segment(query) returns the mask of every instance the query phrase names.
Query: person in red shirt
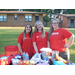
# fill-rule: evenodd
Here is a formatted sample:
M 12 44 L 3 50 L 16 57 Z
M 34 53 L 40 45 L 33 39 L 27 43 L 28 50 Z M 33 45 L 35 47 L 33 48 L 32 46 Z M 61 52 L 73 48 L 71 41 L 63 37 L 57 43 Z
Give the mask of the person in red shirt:
M 43 25 L 41 21 L 37 21 L 35 24 L 34 31 L 32 39 L 34 50 L 35 51 L 34 54 L 37 53 L 41 53 L 40 49 L 44 47 L 46 48 L 47 46 L 47 42 L 48 38 L 47 40 L 48 32 L 45 31 Z
M 49 46 L 52 50 L 57 51 L 59 51 L 59 56 L 60 56 L 66 60 L 70 60 L 69 59 L 70 55 L 69 57 L 69 52 L 68 48 L 72 45 L 74 39 L 74 35 L 69 31 L 68 30 L 63 28 L 59 28 L 58 24 L 59 26 L 59 23 L 57 19 L 53 19 L 51 22 L 50 30 L 49 31 L 48 36 L 48 40 L 49 40 L 48 44 L 51 44 Z M 67 39 L 69 39 L 68 45 L 67 43 Z
M 25 27 L 25 28 L 24 32 L 19 35 L 18 38 L 18 46 L 20 53 L 21 51 L 21 56 L 23 52 L 28 53 L 30 58 L 31 58 L 33 54 L 33 50 L 32 39 L 31 40 L 32 36 L 32 28 L 31 24 L 27 23 Z

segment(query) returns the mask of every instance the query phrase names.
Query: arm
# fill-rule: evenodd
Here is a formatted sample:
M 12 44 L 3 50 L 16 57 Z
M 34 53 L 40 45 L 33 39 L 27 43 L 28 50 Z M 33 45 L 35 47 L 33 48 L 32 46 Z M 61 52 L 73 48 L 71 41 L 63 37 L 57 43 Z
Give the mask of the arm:
M 38 52 L 38 48 L 37 50 L 36 42 L 33 42 L 33 46 L 36 52 L 37 54 Z
M 48 48 L 50 48 L 50 42 L 48 40 L 47 43 Z
M 72 44 L 74 40 L 74 35 L 73 33 L 69 39 L 69 41 L 67 45 L 64 45 L 64 47 L 69 48 Z
M 21 52 L 21 56 L 22 54 L 22 50 L 21 45 L 22 44 L 18 43 L 18 47 L 20 52 Z

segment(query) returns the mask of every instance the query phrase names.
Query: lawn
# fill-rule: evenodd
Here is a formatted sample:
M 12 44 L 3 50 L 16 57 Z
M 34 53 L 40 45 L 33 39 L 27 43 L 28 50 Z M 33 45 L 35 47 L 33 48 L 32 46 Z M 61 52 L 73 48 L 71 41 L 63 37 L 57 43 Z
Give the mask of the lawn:
M 4 54 L 4 47 L 8 45 L 17 45 L 17 39 L 20 33 L 22 33 L 24 31 L 24 27 L 17 27 L 19 28 L 15 27 L 0 27 L 0 55 L 3 54 Z M 71 61 L 75 63 L 75 41 L 74 39 L 73 45 L 69 48 L 70 50 L 70 54 L 71 58 L 70 56 Z M 73 28 L 67 28 L 67 30 L 71 31 L 75 36 L 75 29 Z M 48 31 L 49 31 L 49 27 L 45 27 L 45 30 Z

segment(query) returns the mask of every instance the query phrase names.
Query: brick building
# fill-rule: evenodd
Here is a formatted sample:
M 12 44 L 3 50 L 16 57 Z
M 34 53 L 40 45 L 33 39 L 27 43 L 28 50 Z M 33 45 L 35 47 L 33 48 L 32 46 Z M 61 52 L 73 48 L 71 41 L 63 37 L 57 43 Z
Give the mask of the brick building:
M 26 24 L 27 23 L 33 24 L 31 25 L 34 26 L 36 21 L 42 21 L 43 23 L 43 16 L 44 16 L 47 14 L 43 12 L 36 12 L 22 11 L 0 11 L 0 27 L 18 27 L 19 26 L 24 27 Z
M 63 28 L 75 28 L 75 14 L 60 14 L 59 17 L 62 29 Z

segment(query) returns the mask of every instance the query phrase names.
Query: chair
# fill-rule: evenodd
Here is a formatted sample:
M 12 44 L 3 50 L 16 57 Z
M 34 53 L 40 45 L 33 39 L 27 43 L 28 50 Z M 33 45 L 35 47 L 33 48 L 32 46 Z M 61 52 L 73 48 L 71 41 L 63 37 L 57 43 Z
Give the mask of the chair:
M 5 46 L 5 54 L 0 55 L 0 58 L 4 56 L 10 56 L 7 58 L 2 60 L 1 58 L 0 61 L 0 65 L 9 65 L 11 63 L 11 59 L 15 57 L 15 55 L 19 54 L 20 55 L 21 55 L 20 51 L 19 51 L 17 46 L 13 45 L 8 45 L 10 46 Z
M 8 56 L 13 55 L 15 53 L 20 54 L 20 51 L 18 50 L 18 46 L 14 45 L 8 45 L 10 46 L 5 46 L 5 55 Z
M 0 55 L 0 58 L 4 56 L 5 56 L 5 54 L 1 54 L 3 55 Z

